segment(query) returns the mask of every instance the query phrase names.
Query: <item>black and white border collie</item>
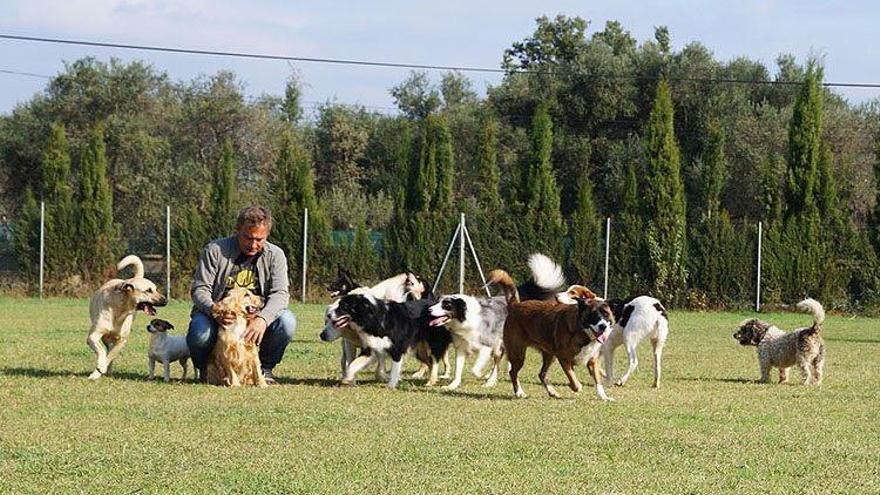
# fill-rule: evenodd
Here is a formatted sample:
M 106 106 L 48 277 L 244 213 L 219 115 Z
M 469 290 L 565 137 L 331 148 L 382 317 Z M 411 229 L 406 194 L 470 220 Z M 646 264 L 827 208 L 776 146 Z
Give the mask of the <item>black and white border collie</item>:
M 497 384 L 498 366 L 503 355 L 503 328 L 507 313 L 507 302 L 503 296 L 479 299 L 468 295 L 457 294 L 441 297 L 437 303 L 430 307 L 431 320 L 429 325 L 436 326 L 444 325 L 451 335 L 456 354 L 455 378 L 443 389 L 454 390 L 461 385 L 465 357 L 478 351 L 478 357 L 471 370 L 475 376 L 482 377 L 484 368 L 490 357 L 495 362 L 485 384 L 486 388 Z
M 495 362 L 484 386 L 491 387 L 497 383 L 498 365 L 503 355 L 503 329 L 507 313 L 507 301 L 504 295 L 490 298 L 478 298 L 463 294 L 455 294 L 442 297 L 431 308 L 432 326 L 445 325 L 452 335 L 452 342 L 456 350 L 456 363 L 454 380 L 443 388 L 451 391 L 461 386 L 465 357 L 475 352 L 479 353 L 477 359 L 471 370 L 475 376 L 482 377 L 484 368 L 490 358 Z M 528 265 L 532 273 L 531 278 L 516 288 L 517 300 L 552 300 L 564 283 L 564 278 L 561 268 L 546 255 L 536 253 L 529 256 Z M 502 270 L 493 270 L 489 275 L 489 284 L 514 285 L 508 274 Z
M 444 329 L 435 329 L 429 326 L 430 315 L 428 309 L 434 303 L 429 300 L 398 302 L 380 300 L 369 294 L 348 294 L 340 299 L 329 316 L 334 327 L 340 328 L 346 325 L 356 332 L 362 343 L 362 353 L 350 363 L 342 381 L 342 385 L 351 385 L 357 372 L 374 362 L 378 356 L 390 356 L 392 362 L 390 376 L 387 386 L 392 389 L 396 388 L 400 379 L 402 360 L 407 351 L 416 347 L 419 343 L 426 342 L 432 355 L 432 377 L 436 377 L 438 363 L 446 352 L 449 342 L 448 332 Z

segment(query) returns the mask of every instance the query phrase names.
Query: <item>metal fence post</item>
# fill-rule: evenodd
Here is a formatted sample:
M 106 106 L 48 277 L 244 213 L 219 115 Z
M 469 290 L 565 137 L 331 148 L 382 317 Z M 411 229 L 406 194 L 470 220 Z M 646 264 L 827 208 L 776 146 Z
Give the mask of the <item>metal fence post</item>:
M 42 301 L 44 292 L 44 263 L 45 241 L 44 239 L 45 235 L 45 202 L 41 200 L 40 209 L 40 235 L 39 258 L 39 296 Z
M 608 295 L 609 264 L 610 248 L 610 217 L 606 217 L 606 227 L 605 250 L 604 279 L 604 283 L 603 298 L 607 299 Z
M 762 258 L 762 222 L 758 222 L 758 234 L 757 257 L 756 293 L 755 311 L 760 313 L 761 289 L 761 280 Z
M 308 209 L 305 207 L 303 217 L 303 240 L 302 263 L 302 293 L 301 299 L 304 304 L 306 300 L 307 270 L 307 256 L 308 222 Z
M 165 253 L 166 267 L 166 297 L 169 301 L 172 297 L 171 284 L 171 213 L 170 206 L 166 205 L 166 249 Z
M 465 249 L 465 236 L 460 234 L 459 239 L 459 253 L 460 257 L 459 276 L 459 289 L 458 293 L 463 295 L 463 288 L 465 268 Z M 465 217 L 464 213 L 460 213 L 460 225 L 459 229 L 462 234 L 465 230 Z

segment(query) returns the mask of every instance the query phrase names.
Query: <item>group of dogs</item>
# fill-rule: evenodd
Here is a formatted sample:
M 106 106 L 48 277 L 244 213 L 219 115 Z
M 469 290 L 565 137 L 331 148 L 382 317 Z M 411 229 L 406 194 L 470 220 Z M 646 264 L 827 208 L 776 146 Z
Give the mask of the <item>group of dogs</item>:
M 167 305 L 167 299 L 158 292 L 155 284 L 144 277 L 144 264 L 137 256 L 128 255 L 117 264 L 117 272 L 131 266 L 135 269 L 133 277 L 126 279 L 110 279 L 93 296 L 90 306 L 91 327 L 86 341 L 97 357 L 96 367 L 88 378 L 95 380 L 111 373 L 113 361 L 117 358 L 127 342 L 135 314 L 139 311 L 151 316 L 156 315 L 156 308 Z M 250 385 L 268 387 L 262 372 L 257 347 L 243 339 L 248 320 L 255 316 L 264 303 L 264 299 L 243 287 L 228 290 L 212 309 L 214 319 L 233 322 L 219 325 L 216 343 L 208 357 L 205 380 L 210 384 L 232 386 Z M 184 336 L 171 336 L 167 333 L 174 328 L 170 322 L 154 318 L 146 328 L 151 335 L 148 353 L 148 378 L 153 379 L 156 361 L 164 365 L 164 381 L 170 381 L 170 363 L 180 362 L 185 380 L 190 352 Z
M 597 396 L 603 400 L 614 400 L 605 393 L 605 385 L 624 385 L 638 366 L 636 348 L 643 339 L 650 338 L 654 359 L 654 387 L 660 387 L 662 351 L 669 333 L 668 313 L 658 299 L 644 295 L 625 300 L 605 300 L 581 284 L 562 289 L 565 283 L 560 266 L 542 254 L 533 254 L 527 262 L 532 276 L 518 287 L 506 270 L 491 270 L 486 286 L 500 289 L 500 295 L 477 297 L 461 293 L 434 297 L 419 277 L 407 271 L 369 287 L 359 285 L 351 274 L 340 266 L 336 281 L 327 288 L 335 299 L 326 309 L 322 341 L 342 340 L 342 385 L 354 385 L 357 373 L 375 364 L 376 377 L 396 389 L 401 377 L 403 356 L 412 353 L 422 365 L 412 378 L 427 378 L 426 385 L 436 385 L 440 379 L 452 379 L 443 389 L 454 390 L 462 384 L 466 357 L 477 355 L 470 372 L 485 379 L 487 388 L 496 385 L 502 358 L 506 356 L 514 395 L 526 397 L 519 379 L 527 348 L 537 349 L 544 359 L 538 376 L 550 397 L 560 397 L 546 377 L 550 366 L 558 359 L 573 392 L 583 389 L 573 369 L 575 364 L 585 364 L 594 382 Z M 119 261 L 117 271 L 133 265 L 135 274 L 129 279 L 111 279 L 96 292 L 90 303 L 91 328 L 86 341 L 96 355 L 96 367 L 89 377 L 92 381 L 111 373 L 114 360 L 127 343 L 135 313 L 142 311 L 151 316 L 168 301 L 145 276 L 142 261 L 132 254 Z M 762 383 L 768 381 L 771 368 L 778 368 L 780 383 L 787 381 L 789 367 L 799 365 L 806 384 L 822 384 L 826 348 L 820 334 L 825 310 L 813 298 L 798 302 L 798 308 L 813 315 L 813 325 L 789 333 L 756 318 L 742 321 L 733 337 L 741 344 L 757 346 Z M 249 319 L 257 313 L 264 301 L 246 289 L 231 289 L 213 307 L 214 316 L 234 315 L 233 324 L 219 326 L 217 341 L 208 359 L 206 382 L 217 385 L 266 387 L 256 347 L 242 339 Z M 152 334 L 148 354 L 149 378 L 153 378 L 156 361 L 163 364 L 165 382 L 170 378 L 170 363 L 180 361 L 185 379 L 189 352 L 184 336 L 167 335 L 173 326 L 165 320 L 153 319 L 146 329 Z M 615 348 L 624 345 L 630 364 L 620 379 L 614 381 L 613 360 Z M 456 352 L 454 369 L 447 356 L 450 346 Z M 385 372 L 385 358 L 391 359 L 390 376 Z M 597 362 L 600 354 L 603 358 L 604 373 Z M 491 359 L 492 368 L 484 372 Z

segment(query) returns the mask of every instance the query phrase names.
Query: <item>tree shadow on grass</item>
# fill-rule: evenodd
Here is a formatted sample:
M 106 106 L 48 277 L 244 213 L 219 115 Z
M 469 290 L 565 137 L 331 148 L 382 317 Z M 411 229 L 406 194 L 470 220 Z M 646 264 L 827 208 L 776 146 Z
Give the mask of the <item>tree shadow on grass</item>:
M 880 344 L 880 340 L 860 339 L 838 338 L 828 337 L 823 338 L 825 341 L 840 342 L 852 343 L 871 344 Z
M 759 383 L 759 381 L 755 379 L 741 378 L 725 378 L 703 377 L 682 377 L 675 380 L 678 381 L 701 382 L 714 382 L 733 383 L 750 384 L 755 383 Z
M 336 387 L 340 387 L 338 379 L 324 378 L 292 377 L 274 376 L 275 380 L 282 385 L 303 385 L 328 388 Z M 366 382 L 358 382 L 362 384 Z
M 7 367 L 0 369 L 0 374 L 8 376 L 14 376 L 36 378 L 42 378 L 75 377 L 86 378 L 91 374 L 91 370 L 87 371 L 55 370 L 51 370 L 32 368 Z M 146 375 L 129 372 L 114 371 L 104 379 L 117 379 L 143 381 L 148 381 Z

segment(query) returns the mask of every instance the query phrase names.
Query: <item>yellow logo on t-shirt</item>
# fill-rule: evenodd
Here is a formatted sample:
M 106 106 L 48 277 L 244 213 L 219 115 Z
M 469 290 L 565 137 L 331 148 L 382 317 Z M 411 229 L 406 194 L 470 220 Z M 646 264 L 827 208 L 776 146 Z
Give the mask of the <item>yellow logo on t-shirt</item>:
M 254 271 L 249 268 L 244 268 L 233 276 L 227 277 L 227 286 L 229 289 L 238 288 L 245 288 L 252 291 L 256 290 L 256 277 Z

